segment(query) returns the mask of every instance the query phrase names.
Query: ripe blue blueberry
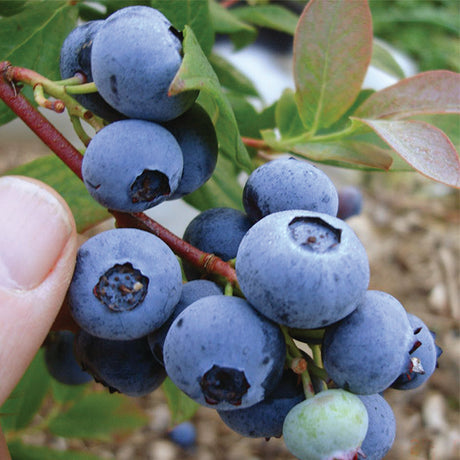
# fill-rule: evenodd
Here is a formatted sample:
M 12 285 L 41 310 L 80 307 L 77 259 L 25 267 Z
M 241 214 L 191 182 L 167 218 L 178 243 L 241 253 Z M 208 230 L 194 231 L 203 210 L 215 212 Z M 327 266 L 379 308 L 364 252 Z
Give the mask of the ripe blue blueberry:
M 388 402 L 378 393 L 373 395 L 357 395 L 365 406 L 368 414 L 368 428 L 366 436 L 361 446 L 362 453 L 358 454 L 358 460 L 381 460 L 391 448 L 394 442 L 396 434 L 396 422 L 394 414 Z
M 241 290 L 252 305 L 264 315 L 276 322 L 293 328 L 308 329 L 322 327 L 337 321 L 352 312 L 368 287 L 369 279 L 369 265 L 365 250 L 355 233 L 344 221 L 326 214 L 300 210 L 291 210 L 271 214 L 258 221 L 243 238 L 239 247 L 236 259 L 236 271 Z
M 93 198 L 105 207 L 115 210 L 127 212 L 141 212 L 166 200 L 177 189 L 182 174 L 183 164 L 182 152 L 177 142 L 171 133 L 159 124 L 143 120 L 128 119 L 112 123 L 98 132 L 91 141 L 83 158 L 82 167 L 82 174 L 85 185 Z
M 86 82 L 93 82 L 91 67 L 91 57 L 92 43 L 95 35 L 103 23 L 103 20 L 95 20 L 80 25 L 73 29 L 63 42 L 60 53 L 60 71 L 62 79 L 67 79 L 73 77 L 78 73 L 85 77 Z M 105 101 L 99 93 L 89 93 L 87 94 L 76 94 L 72 96 L 81 104 L 95 114 L 109 121 L 119 120 L 126 117 L 118 112 Z
M 408 313 L 407 315 L 412 328 L 414 332 L 414 337 L 416 341 L 416 346 L 411 350 L 410 355 L 409 368 L 404 369 L 404 371 L 391 386 L 396 389 L 405 390 L 413 389 L 419 387 L 429 379 L 434 372 L 437 366 L 437 361 L 442 351 L 440 347 L 435 342 L 435 335 L 420 318 L 413 314 Z
M 191 448 L 196 442 L 196 430 L 194 425 L 190 421 L 186 421 L 179 424 L 173 428 L 169 431 L 168 436 L 175 444 L 185 449 Z
M 279 327 L 259 314 L 242 298 L 218 295 L 201 298 L 188 307 L 175 319 L 166 336 L 163 352 L 165 367 L 169 377 L 179 388 L 191 398 L 201 404 L 215 409 L 230 410 L 248 407 L 260 401 L 274 390 L 282 375 L 286 351 L 284 339 Z
M 347 219 L 353 216 L 358 215 L 361 213 L 363 202 L 363 197 L 360 189 L 354 186 L 347 186 L 339 190 L 338 195 L 338 206 L 337 217 L 343 219 Z
M 95 337 L 82 330 L 77 335 L 75 346 L 76 357 L 83 369 L 90 373 L 96 381 L 109 388 L 110 392 L 118 392 L 135 397 L 147 395 L 159 387 L 166 378 L 166 373 L 163 367 L 155 360 L 150 351 L 146 336 L 133 340 L 109 340 Z
M 288 210 L 299 209 L 320 212 L 335 216 L 338 208 L 338 197 L 336 189 L 327 175 L 318 168 L 305 161 L 290 157 L 273 160 L 262 165 L 252 172 L 245 185 L 243 192 L 243 205 L 248 216 L 254 221 L 258 220 L 271 213 Z
M 267 396 L 263 400 L 256 404 L 247 408 L 228 411 L 218 410 L 219 415 L 226 425 L 239 434 L 246 437 L 259 438 L 281 437 L 284 420 L 288 412 L 296 405 L 305 399 L 302 385 L 299 381 L 299 377 L 289 369 L 286 369 L 277 387 Z
M 174 136 L 178 142 L 183 154 L 183 172 L 178 187 L 168 199 L 177 199 L 191 193 L 199 188 L 211 177 L 216 165 L 218 153 L 218 147 L 216 133 L 212 122 L 206 111 L 197 104 L 195 104 L 189 110 L 179 117 L 163 124 Z
M 183 235 L 183 239 L 204 252 L 214 254 L 223 260 L 227 261 L 236 257 L 239 245 L 243 237 L 250 228 L 252 224 L 246 214 L 236 209 L 224 207 L 217 207 L 205 210 L 192 219 L 186 228 Z M 199 278 L 203 275 L 194 267 L 184 262 L 184 270 L 188 280 Z
M 381 392 L 388 388 L 400 374 L 407 364 L 409 357 L 409 353 L 414 343 L 414 335 L 405 310 L 398 300 L 385 292 L 377 291 L 367 291 L 353 312 L 340 321 L 327 328 L 324 336 L 322 349 L 324 366 L 329 376 L 337 385 L 354 393 L 367 395 Z
M 44 356 L 47 369 L 51 376 L 59 382 L 68 385 L 76 385 L 86 383 L 92 380 L 92 376 L 86 372 L 82 370 L 76 359 L 74 352 L 74 340 L 75 336 L 73 332 L 65 330 L 63 331 L 55 331 L 49 334 L 45 342 L 45 351 Z
M 177 258 L 165 243 L 150 233 L 135 229 L 115 229 L 100 233 L 86 241 L 79 249 L 73 278 L 69 288 L 69 304 L 72 315 L 81 328 L 98 337 L 115 340 L 129 340 L 138 338 L 146 335 L 163 324 L 171 314 L 180 297 L 182 286 L 181 270 Z
M 168 96 L 168 89 L 182 62 L 182 40 L 181 33 L 174 29 L 170 22 L 158 10 L 145 6 L 131 6 L 118 10 L 106 19 L 94 38 L 91 56 L 91 65 L 94 81 L 102 97 L 113 107 L 130 118 L 141 118 L 160 122 L 174 119 L 190 108 L 197 96 L 197 91 L 184 92 L 175 96 Z
M 175 307 L 172 314 L 164 324 L 159 328 L 155 330 L 148 335 L 148 340 L 154 357 L 162 364 L 164 364 L 163 357 L 163 348 L 166 335 L 174 319 L 186 308 L 198 299 L 212 295 L 223 295 L 222 290 L 218 285 L 211 281 L 207 280 L 193 280 L 183 284 L 180 300 Z

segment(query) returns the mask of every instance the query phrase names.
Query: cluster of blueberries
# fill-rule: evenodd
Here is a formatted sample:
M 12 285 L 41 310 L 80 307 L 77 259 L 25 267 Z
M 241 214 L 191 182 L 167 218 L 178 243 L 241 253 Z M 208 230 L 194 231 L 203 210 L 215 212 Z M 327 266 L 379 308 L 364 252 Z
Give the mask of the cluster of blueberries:
M 182 62 L 182 50 L 181 35 L 158 10 L 144 6 L 133 6 L 120 9 L 104 20 L 90 21 L 77 27 L 68 35 L 61 48 L 60 70 L 63 80 L 81 74 L 86 82 L 95 82 L 98 92 L 74 96 L 79 103 L 111 123 L 96 133 L 86 151 L 82 166 L 82 174 L 85 185 L 93 197 L 104 206 L 110 209 L 131 212 L 141 212 L 166 200 L 177 199 L 196 190 L 210 178 L 216 166 L 218 147 L 214 127 L 208 115 L 195 101 L 198 95 L 196 91 L 183 92 L 175 96 L 168 95 L 168 89 Z M 124 191 L 129 188 L 128 196 Z
M 362 196 L 351 188 L 339 194 L 327 174 L 305 161 L 283 157 L 267 162 L 252 172 L 244 185 L 242 200 L 244 211 L 217 207 L 202 212 L 188 224 L 182 238 L 201 250 L 235 263 L 240 292 L 226 296 L 217 280 L 184 261 L 181 265 L 172 250 L 156 236 L 135 228 L 113 229 L 98 234 L 81 245 L 68 295 L 70 310 L 81 331 L 75 336 L 65 332 L 50 338 L 45 352 L 51 373 L 66 383 L 79 383 L 92 378 L 113 390 L 132 396 L 147 395 L 159 387 L 167 376 L 190 398 L 202 405 L 217 410 L 223 421 L 234 431 L 248 437 L 283 437 L 289 450 L 300 460 L 358 458 L 381 459 L 391 447 L 395 437 L 395 417 L 382 395 L 388 388 L 409 389 L 422 385 L 435 370 L 440 351 L 430 330 L 419 318 L 407 312 L 395 298 L 384 292 L 369 290 L 370 268 L 364 247 L 345 219 L 359 212 Z M 169 99 L 146 94 L 140 87 L 152 92 L 167 55 L 149 57 L 132 49 L 134 39 L 146 44 L 166 42 L 180 65 L 180 35 L 160 13 L 148 7 L 127 7 L 102 21 L 80 26 L 70 34 L 63 46 L 61 68 L 67 69 L 64 78 L 83 71 L 92 76 L 104 101 L 122 115 L 95 134 L 83 159 L 83 177 L 89 191 L 98 202 L 111 209 L 128 212 L 142 211 L 168 199 L 176 199 L 198 188 L 211 176 L 216 161 L 217 145 L 214 129 L 206 113 L 189 97 L 158 111 L 170 119 L 160 119 L 147 107 L 169 105 Z M 286 332 L 300 342 L 320 346 L 324 374 L 311 372 L 313 396 L 306 399 L 301 379 L 287 364 Z M 61 375 L 59 361 L 72 360 L 75 374 Z M 126 76 L 128 61 L 139 58 L 141 62 Z M 301 351 L 313 370 L 319 366 L 306 351 Z M 162 40 L 153 40 L 149 34 L 162 32 Z M 309 331 L 320 332 L 312 340 Z M 138 92 L 142 101 L 132 102 Z

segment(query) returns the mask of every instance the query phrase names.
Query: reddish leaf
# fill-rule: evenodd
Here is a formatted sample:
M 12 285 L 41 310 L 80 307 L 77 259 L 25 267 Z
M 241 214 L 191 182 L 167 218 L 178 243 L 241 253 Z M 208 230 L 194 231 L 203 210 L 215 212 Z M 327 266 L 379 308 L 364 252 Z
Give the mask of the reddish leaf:
M 460 113 L 460 74 L 443 70 L 425 72 L 409 78 L 404 79 L 391 86 L 372 94 L 357 110 L 354 115 L 361 118 L 373 119 L 387 118 L 396 119 L 407 118 L 416 114 L 439 113 Z
M 444 132 L 430 124 L 419 121 L 389 121 L 379 120 L 357 119 L 375 131 L 378 136 L 384 141 L 410 165 L 422 174 L 437 181 L 453 187 L 460 188 L 460 163 L 458 154 L 455 148 Z
M 350 164 L 356 166 L 389 170 L 392 164 L 391 152 L 377 146 L 368 142 L 348 140 L 341 140 L 343 141 L 324 143 L 313 143 L 297 144 L 291 147 L 290 151 L 314 161 L 340 163 L 343 167 L 346 163 L 350 168 Z
M 318 128 L 329 126 L 340 118 L 352 104 L 359 93 L 372 56 L 372 24 L 368 2 L 364 0 L 311 0 L 303 11 L 297 26 L 294 41 L 294 76 L 296 87 L 296 100 L 302 120 L 306 127 L 315 133 Z

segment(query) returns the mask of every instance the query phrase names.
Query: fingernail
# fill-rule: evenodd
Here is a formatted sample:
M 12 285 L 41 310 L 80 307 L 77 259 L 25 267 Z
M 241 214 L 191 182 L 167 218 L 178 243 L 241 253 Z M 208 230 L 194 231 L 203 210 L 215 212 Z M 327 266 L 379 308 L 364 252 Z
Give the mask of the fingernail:
M 45 188 L 36 183 L 13 176 L 0 177 L 0 287 L 23 290 L 29 290 L 39 285 L 47 276 L 54 267 L 72 232 L 73 226 L 67 211 L 56 197 Z

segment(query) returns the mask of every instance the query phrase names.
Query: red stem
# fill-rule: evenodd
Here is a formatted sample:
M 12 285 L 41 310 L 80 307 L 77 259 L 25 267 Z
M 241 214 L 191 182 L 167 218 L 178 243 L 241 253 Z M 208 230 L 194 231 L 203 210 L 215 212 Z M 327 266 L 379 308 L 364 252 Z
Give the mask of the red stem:
M 0 65 L 0 97 L 10 108 L 13 112 L 21 118 L 24 122 L 60 159 L 82 180 L 81 171 L 82 156 L 78 150 L 22 95 L 20 94 L 14 82 L 7 77 L 7 72 L 10 67 L 9 62 L 1 62 Z
M 225 8 L 229 8 L 235 4 L 237 4 L 239 0 L 222 0 L 220 4 L 221 4 L 221 6 Z
M 78 151 L 23 95 L 18 93 L 18 90 L 10 76 L 15 74 L 14 69 L 8 62 L 0 62 L 0 97 L 10 109 L 20 117 L 24 122 L 61 160 L 82 180 L 81 167 L 83 157 Z M 235 270 L 228 264 L 213 254 L 206 253 L 196 248 L 178 237 L 164 227 L 143 213 L 135 213 L 131 214 L 115 211 L 111 211 L 120 227 L 133 227 L 146 230 L 154 234 L 164 241 L 180 258 L 207 272 L 222 276 L 227 281 L 236 286 L 237 282 Z
M 256 139 L 247 137 L 241 137 L 241 138 L 243 142 L 246 146 L 255 148 L 257 149 L 266 150 L 270 149 L 266 142 L 260 139 Z
M 110 211 L 115 218 L 119 227 L 134 227 L 148 231 L 156 235 L 168 245 L 180 258 L 185 260 L 193 265 L 202 269 L 208 273 L 213 273 L 221 276 L 234 285 L 237 284 L 236 274 L 234 269 L 228 264 L 214 254 L 207 253 L 200 250 L 178 237 L 167 229 L 143 213 L 124 213 L 116 211 Z

